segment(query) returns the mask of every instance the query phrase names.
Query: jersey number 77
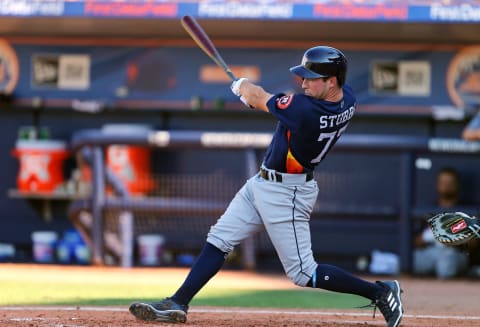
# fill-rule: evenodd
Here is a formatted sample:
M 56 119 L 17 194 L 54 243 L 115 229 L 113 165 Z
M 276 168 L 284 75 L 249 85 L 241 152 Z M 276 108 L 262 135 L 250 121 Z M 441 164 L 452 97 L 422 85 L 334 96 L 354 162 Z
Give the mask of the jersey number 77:
M 326 155 L 330 150 L 336 142 L 338 139 L 346 129 L 348 125 L 349 124 L 346 124 L 340 129 L 332 132 L 320 133 L 319 137 L 317 141 L 319 142 L 323 142 L 324 144 L 322 149 L 319 155 L 312 160 L 311 159 L 311 163 L 315 164 L 320 162 Z

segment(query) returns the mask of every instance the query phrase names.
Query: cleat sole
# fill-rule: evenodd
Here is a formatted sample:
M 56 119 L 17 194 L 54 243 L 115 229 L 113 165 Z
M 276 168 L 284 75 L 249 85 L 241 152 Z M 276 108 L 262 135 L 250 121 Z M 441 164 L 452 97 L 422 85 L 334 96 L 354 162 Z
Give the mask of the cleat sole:
M 138 320 L 147 321 L 163 322 L 176 323 L 184 323 L 188 320 L 185 312 L 180 310 L 168 310 L 160 311 L 155 309 L 151 306 L 147 304 L 143 303 L 135 303 L 130 306 L 129 310 L 131 314 L 135 316 Z

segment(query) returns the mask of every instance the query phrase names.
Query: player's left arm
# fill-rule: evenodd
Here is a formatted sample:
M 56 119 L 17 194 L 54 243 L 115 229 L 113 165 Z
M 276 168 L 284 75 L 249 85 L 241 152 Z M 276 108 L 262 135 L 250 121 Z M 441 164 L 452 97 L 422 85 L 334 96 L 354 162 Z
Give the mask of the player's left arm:
M 274 96 L 270 93 L 264 90 L 262 87 L 251 82 L 247 78 L 242 78 L 232 83 L 231 89 L 234 94 L 241 97 L 243 102 L 253 108 L 267 112 L 269 111 L 267 105 L 268 100 Z

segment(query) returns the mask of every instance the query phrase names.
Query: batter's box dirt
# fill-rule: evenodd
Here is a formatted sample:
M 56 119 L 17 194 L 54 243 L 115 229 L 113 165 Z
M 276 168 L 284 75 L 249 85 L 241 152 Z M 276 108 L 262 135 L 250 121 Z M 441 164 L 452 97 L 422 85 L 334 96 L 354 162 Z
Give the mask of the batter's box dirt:
M 196 327 L 211 327 L 220 326 L 243 327 L 270 327 L 303 326 L 310 327 L 317 326 L 321 327 L 360 326 L 365 327 L 386 326 L 380 314 L 373 318 L 370 313 L 363 310 L 356 312 L 310 311 L 298 311 L 290 309 L 267 309 L 253 310 L 242 308 L 225 308 L 199 307 L 191 310 L 187 324 L 175 326 Z M 0 312 L 0 326 L 63 327 L 126 327 L 172 326 L 172 324 L 156 323 L 147 323 L 135 320 L 129 313 L 126 307 L 98 307 L 86 308 L 58 307 L 33 308 L 27 307 L 1 307 Z M 401 326 L 406 327 L 437 327 L 444 326 L 469 327 L 480 326 L 480 316 L 407 315 L 403 319 Z

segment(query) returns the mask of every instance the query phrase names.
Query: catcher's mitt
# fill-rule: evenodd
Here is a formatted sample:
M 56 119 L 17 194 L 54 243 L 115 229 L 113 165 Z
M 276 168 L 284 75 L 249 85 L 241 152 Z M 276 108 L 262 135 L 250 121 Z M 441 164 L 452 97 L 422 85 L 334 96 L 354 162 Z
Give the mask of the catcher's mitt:
M 477 237 L 480 239 L 480 221 L 478 217 L 470 216 L 462 212 L 447 212 L 438 214 L 428 219 L 428 223 L 436 240 L 442 244 L 454 246 L 464 244 Z

